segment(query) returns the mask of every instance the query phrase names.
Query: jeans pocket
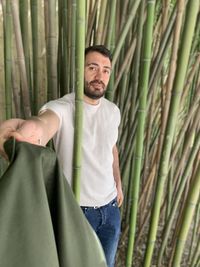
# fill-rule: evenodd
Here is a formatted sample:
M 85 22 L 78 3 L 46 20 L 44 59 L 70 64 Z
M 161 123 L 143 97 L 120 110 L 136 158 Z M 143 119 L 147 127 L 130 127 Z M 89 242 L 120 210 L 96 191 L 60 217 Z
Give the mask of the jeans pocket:
M 114 207 L 118 207 L 118 205 L 117 198 L 116 198 L 112 201 L 111 205 Z

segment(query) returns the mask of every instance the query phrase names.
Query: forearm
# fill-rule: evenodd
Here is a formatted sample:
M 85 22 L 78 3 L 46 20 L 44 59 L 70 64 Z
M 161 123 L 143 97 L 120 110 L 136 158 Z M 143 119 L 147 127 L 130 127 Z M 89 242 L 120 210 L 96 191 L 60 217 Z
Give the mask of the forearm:
M 113 174 L 116 184 L 117 193 L 117 197 L 119 208 L 122 205 L 123 199 L 124 198 L 123 195 L 121 179 L 119 164 L 119 161 L 118 150 L 116 146 L 116 144 L 113 149 Z
M 121 186 L 121 177 L 120 173 L 119 162 L 118 151 L 116 146 L 114 146 L 113 151 L 113 174 L 117 187 L 118 185 Z

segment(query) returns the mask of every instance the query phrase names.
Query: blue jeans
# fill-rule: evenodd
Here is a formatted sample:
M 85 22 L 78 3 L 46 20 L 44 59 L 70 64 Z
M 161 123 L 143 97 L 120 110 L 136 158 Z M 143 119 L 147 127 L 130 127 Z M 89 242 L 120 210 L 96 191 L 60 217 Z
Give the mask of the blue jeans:
M 114 200 L 107 204 L 107 205 L 99 207 L 81 207 L 87 219 L 96 233 L 100 241 L 104 251 L 108 267 L 114 267 L 116 253 L 120 234 L 121 230 L 121 224 L 120 213 L 116 199 L 114 199 Z

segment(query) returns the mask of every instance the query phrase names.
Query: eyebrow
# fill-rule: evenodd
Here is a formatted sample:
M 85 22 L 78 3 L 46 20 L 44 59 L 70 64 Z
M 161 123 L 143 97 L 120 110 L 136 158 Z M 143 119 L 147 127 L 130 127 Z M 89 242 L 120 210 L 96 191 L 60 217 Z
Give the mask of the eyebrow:
M 89 66 L 94 65 L 98 67 L 99 67 L 99 64 L 98 64 L 94 62 L 90 63 L 87 63 L 86 66 Z M 103 68 L 109 69 L 111 72 L 112 68 L 108 66 L 107 66 L 103 66 Z

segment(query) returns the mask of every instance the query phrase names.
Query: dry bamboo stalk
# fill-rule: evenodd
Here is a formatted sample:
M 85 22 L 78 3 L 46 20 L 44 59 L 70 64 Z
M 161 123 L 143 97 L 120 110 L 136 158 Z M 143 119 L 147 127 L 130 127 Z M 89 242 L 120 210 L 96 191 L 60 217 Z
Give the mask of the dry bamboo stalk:
M 19 64 L 20 74 L 21 79 L 22 93 L 24 110 L 24 114 L 26 118 L 30 117 L 31 116 L 31 112 L 30 101 L 28 84 L 26 71 L 25 60 L 23 49 L 22 38 L 21 34 L 19 18 L 19 14 L 18 5 L 16 1 L 11 1 L 11 8 L 12 12 L 14 29 L 15 35 L 16 44 L 18 56 L 17 60 Z

